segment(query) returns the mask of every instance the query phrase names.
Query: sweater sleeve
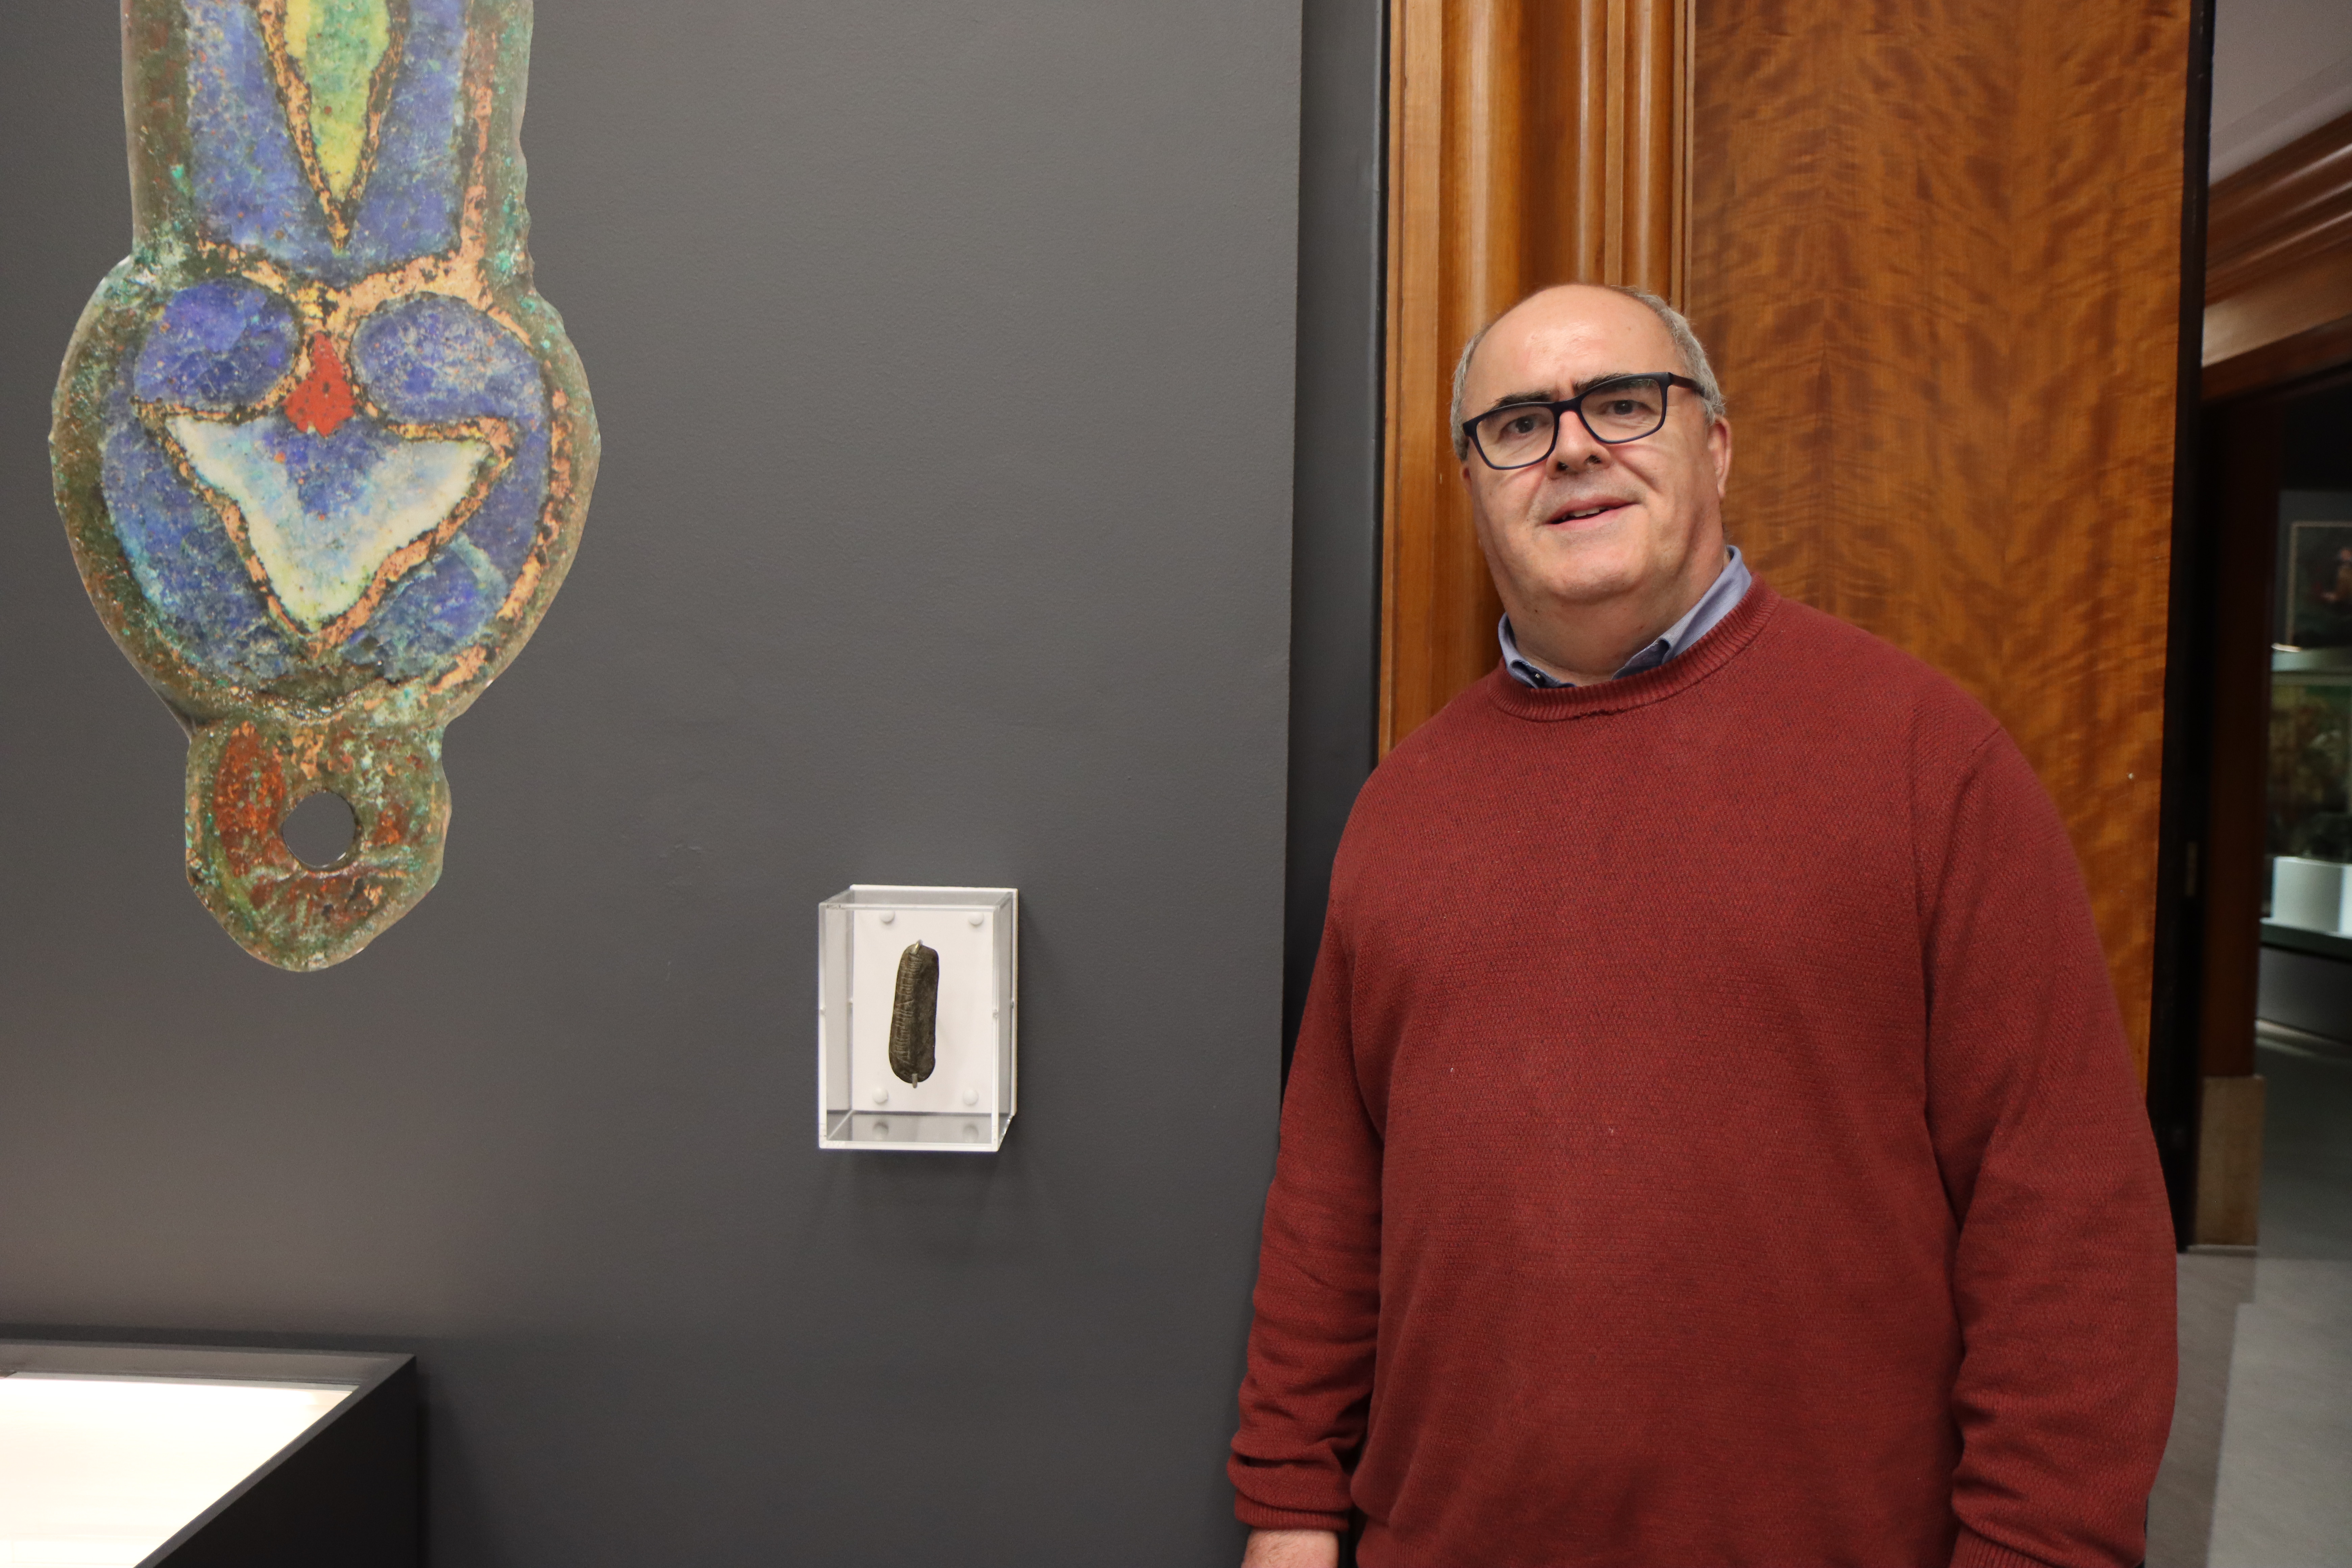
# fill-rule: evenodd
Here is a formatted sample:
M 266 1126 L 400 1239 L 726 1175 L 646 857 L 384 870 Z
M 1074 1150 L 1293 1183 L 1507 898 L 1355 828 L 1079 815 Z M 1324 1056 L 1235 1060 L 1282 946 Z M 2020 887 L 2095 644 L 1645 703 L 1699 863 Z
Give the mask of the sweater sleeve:
M 2156 1151 L 2075 856 L 2056 811 L 2016 746 L 1996 730 L 1944 791 L 1922 791 L 1919 881 L 1928 997 L 1928 1121 L 1957 1227 L 1953 1292 L 1964 1345 L 1952 1401 L 1963 1447 L 1952 1498 L 1959 1526 L 1955 1568 L 2127 1568 L 2142 1560 L 2146 1504 L 2168 1436 L 2176 1373 L 2173 1240 Z
M 1327 925 L 1286 1091 L 1276 1171 L 1267 1203 L 1237 1432 L 1228 1466 L 1240 1521 L 1255 1528 L 1344 1531 L 1349 1517 L 1349 1472 L 1364 1435 L 1372 1382 L 1379 1310 L 1381 1145 L 1357 1084 L 1349 1019 L 1349 965 L 1335 915 Z

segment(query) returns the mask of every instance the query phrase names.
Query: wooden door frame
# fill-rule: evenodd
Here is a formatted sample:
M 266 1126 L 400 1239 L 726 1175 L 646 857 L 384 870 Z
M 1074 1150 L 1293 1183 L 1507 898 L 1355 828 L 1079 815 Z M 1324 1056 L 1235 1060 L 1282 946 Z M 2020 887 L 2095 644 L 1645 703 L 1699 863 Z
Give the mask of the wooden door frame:
M 2212 637 L 2209 558 L 2211 545 L 2199 458 L 2201 443 L 2201 346 L 2206 269 L 2214 0 L 2193 0 L 2187 104 L 2184 125 L 2179 348 L 2172 530 L 2164 695 L 2165 712 L 2146 1096 L 2179 1246 L 2193 1242 L 2202 1073 L 2200 1056 L 2205 906 L 2200 863 L 2210 808 L 2211 688 L 2205 677 Z

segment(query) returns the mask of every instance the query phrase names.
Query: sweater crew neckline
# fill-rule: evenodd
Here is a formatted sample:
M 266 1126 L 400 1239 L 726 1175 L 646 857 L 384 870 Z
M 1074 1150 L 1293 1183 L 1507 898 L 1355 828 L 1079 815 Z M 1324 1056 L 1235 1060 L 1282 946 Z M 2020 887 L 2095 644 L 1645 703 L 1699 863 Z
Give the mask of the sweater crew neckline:
M 1582 686 L 1535 689 L 1514 679 L 1500 660 L 1481 683 L 1494 705 L 1512 717 L 1538 721 L 1553 721 L 1612 713 L 1667 700 L 1707 679 L 1756 640 L 1780 604 L 1780 597 L 1759 576 L 1737 605 L 1696 642 L 1668 662 L 1643 673 Z

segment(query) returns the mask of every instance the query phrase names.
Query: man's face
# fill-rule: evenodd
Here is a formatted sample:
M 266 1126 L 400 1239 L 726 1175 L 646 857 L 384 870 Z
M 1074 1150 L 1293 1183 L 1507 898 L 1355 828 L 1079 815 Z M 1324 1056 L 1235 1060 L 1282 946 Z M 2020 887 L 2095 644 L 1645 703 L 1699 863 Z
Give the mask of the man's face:
M 1652 436 L 1615 446 L 1598 443 L 1573 413 L 1562 416 L 1556 447 L 1542 463 L 1506 471 L 1488 467 L 1474 445 L 1464 465 L 1480 541 L 1506 605 L 1515 616 L 1622 598 L 1664 602 L 1702 593 L 1722 567 L 1720 503 L 1732 454 L 1729 424 L 1709 419 L 1696 393 L 1675 386 L 1669 394 L 1665 424 Z M 1465 380 L 1462 416 L 1468 419 L 1503 403 L 1565 400 L 1604 378 L 1626 374 L 1683 372 L 1664 322 L 1641 302 L 1605 289 L 1570 286 L 1534 296 L 1499 320 L 1479 346 Z

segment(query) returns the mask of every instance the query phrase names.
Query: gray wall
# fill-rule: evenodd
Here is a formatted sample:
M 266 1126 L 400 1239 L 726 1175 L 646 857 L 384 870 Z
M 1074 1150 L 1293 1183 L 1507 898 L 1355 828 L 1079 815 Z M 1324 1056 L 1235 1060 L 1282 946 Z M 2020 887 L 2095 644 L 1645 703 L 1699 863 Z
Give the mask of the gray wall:
M 436 1564 L 1214 1563 L 1238 1542 L 1222 1475 L 1277 1107 L 1300 8 L 1251 0 L 1041 0 L 836 5 L 793 0 L 566 0 L 543 6 L 527 137 L 542 289 L 565 312 L 591 374 L 607 439 L 604 476 L 577 567 L 535 642 L 448 740 L 455 816 L 441 888 L 357 961 L 310 978 L 263 968 L 215 930 L 181 879 L 181 736 L 91 616 L 49 502 L 44 447 L 48 385 L 80 304 L 129 241 L 112 7 L 88 0 L 16 0 L 0 71 L 0 1330 L 410 1347 L 428 1373 Z M 821 1154 L 813 1146 L 814 904 L 853 880 L 1019 885 L 1024 895 L 1023 1110 L 998 1158 Z M 926 405 L 914 450 L 862 450 L 856 412 L 897 397 Z

